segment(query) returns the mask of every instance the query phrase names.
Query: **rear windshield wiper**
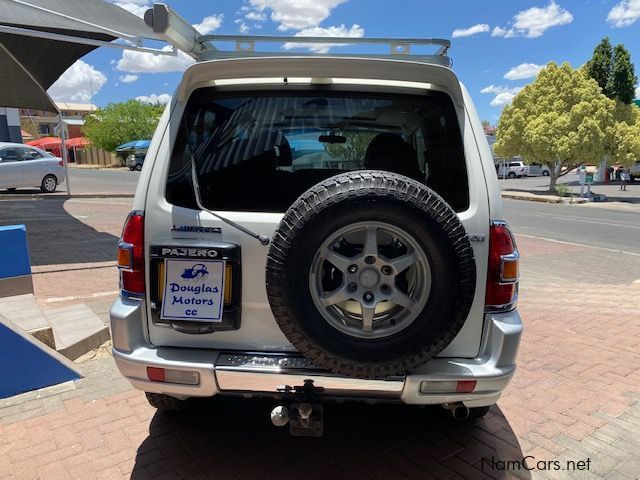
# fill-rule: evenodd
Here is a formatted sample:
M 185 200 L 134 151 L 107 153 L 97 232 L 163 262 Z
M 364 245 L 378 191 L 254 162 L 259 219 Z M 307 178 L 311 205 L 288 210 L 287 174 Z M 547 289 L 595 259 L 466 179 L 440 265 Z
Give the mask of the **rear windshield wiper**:
M 201 210 L 206 212 L 217 218 L 223 222 L 236 229 L 258 240 L 263 245 L 268 245 L 270 241 L 268 236 L 258 234 L 239 224 L 219 215 L 206 207 L 202 204 L 195 160 L 191 150 L 187 148 L 189 154 L 191 165 L 191 172 L 194 194 L 195 200 L 197 205 Z

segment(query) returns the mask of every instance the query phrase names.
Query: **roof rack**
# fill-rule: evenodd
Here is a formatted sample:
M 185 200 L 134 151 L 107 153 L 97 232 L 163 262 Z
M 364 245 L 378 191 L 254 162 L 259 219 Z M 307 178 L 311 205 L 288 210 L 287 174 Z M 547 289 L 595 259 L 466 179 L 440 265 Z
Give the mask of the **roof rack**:
M 347 37 L 321 37 L 226 35 L 202 35 L 191 25 L 165 4 L 156 3 L 145 13 L 144 21 L 160 37 L 178 49 L 183 51 L 198 61 L 218 59 L 275 56 L 317 56 L 375 58 L 383 58 L 402 59 L 451 67 L 452 63 L 447 53 L 452 43 L 448 39 L 428 38 L 369 38 Z M 389 45 L 389 54 L 355 53 L 334 53 L 292 52 L 280 51 L 274 52 L 256 51 L 256 43 L 282 43 L 286 49 L 297 48 L 303 45 L 343 46 L 348 45 Z M 438 48 L 431 54 L 421 54 L 411 53 L 412 46 L 433 46 Z M 235 43 L 234 50 L 220 50 L 214 43 Z

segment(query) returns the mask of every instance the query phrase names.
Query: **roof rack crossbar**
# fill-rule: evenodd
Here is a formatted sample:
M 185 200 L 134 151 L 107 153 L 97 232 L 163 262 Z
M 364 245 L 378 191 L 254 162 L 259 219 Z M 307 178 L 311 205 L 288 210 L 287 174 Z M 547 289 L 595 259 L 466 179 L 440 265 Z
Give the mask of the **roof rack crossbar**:
M 317 53 L 307 52 L 256 52 L 256 43 L 276 43 L 301 45 L 389 45 L 389 54 L 352 54 L 340 53 L 322 54 L 336 57 L 353 56 L 372 58 L 408 59 L 425 63 L 433 63 L 450 67 L 451 61 L 447 54 L 451 44 L 450 40 L 437 38 L 389 38 L 373 37 L 369 38 L 355 37 L 312 37 L 257 35 L 230 35 L 212 34 L 210 35 L 199 35 L 196 40 L 202 44 L 213 46 L 213 42 L 230 42 L 235 43 L 235 50 L 223 50 L 216 48 L 208 49 L 200 52 L 197 59 L 200 61 L 216 59 L 250 57 L 279 56 L 289 55 L 302 56 L 317 55 Z M 432 54 L 428 55 L 411 53 L 411 46 L 438 46 L 439 48 Z
M 352 37 L 300 36 L 256 35 L 233 35 L 212 34 L 208 35 L 200 35 L 198 40 L 202 42 L 209 41 L 263 42 L 284 43 L 325 44 L 364 44 L 368 45 L 373 44 L 408 45 L 438 45 L 446 49 L 450 48 L 451 44 L 450 40 L 437 38 L 396 38 L 374 37 Z

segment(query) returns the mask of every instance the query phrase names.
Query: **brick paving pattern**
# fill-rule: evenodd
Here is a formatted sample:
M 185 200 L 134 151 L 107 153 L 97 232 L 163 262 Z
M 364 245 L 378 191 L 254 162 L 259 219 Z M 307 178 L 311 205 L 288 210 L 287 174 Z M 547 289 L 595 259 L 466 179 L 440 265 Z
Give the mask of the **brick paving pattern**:
M 217 398 L 195 402 L 191 411 L 174 415 L 157 414 L 146 402 L 143 394 L 132 389 L 119 375 L 109 356 L 80 365 L 87 377 L 79 381 L 0 401 L 0 479 L 180 478 L 241 479 L 397 479 L 500 478 L 639 479 L 640 473 L 640 257 L 594 248 L 521 236 L 517 239 L 523 255 L 520 311 L 526 323 L 516 376 L 499 402 L 484 419 L 468 423 L 454 423 L 439 407 L 422 409 L 397 406 L 372 406 L 353 403 L 327 404 L 325 412 L 325 437 L 318 439 L 290 438 L 286 430 L 272 427 L 267 416 L 271 402 Z M 589 460 L 589 470 L 574 471 L 522 470 L 514 464 L 528 455 L 531 467 L 566 466 L 568 461 L 584 467 Z M 511 471 L 489 468 L 487 460 L 510 462 Z

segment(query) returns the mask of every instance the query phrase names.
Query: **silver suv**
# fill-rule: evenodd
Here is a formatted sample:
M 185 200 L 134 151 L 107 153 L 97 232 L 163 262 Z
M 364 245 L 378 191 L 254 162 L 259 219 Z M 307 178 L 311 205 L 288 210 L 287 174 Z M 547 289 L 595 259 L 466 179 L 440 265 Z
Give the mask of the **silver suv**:
M 225 53 L 206 49 L 186 72 L 159 124 L 149 148 L 131 212 L 125 224 L 119 248 L 121 295 L 111 309 L 113 352 L 120 371 L 159 409 L 183 409 L 191 397 L 273 397 L 272 421 L 299 435 L 319 435 L 322 431 L 322 402 L 344 399 L 446 406 L 458 420 L 486 414 L 513 376 L 522 324 L 516 308 L 518 289 L 518 251 L 502 213 L 500 193 L 490 151 L 471 98 L 449 66 L 446 40 L 427 40 L 441 49 L 435 56 L 414 57 L 406 54 L 391 58 L 247 54 L 234 59 L 212 59 Z M 198 37 L 202 45 L 214 37 Z M 295 38 L 297 42 L 322 40 Z

